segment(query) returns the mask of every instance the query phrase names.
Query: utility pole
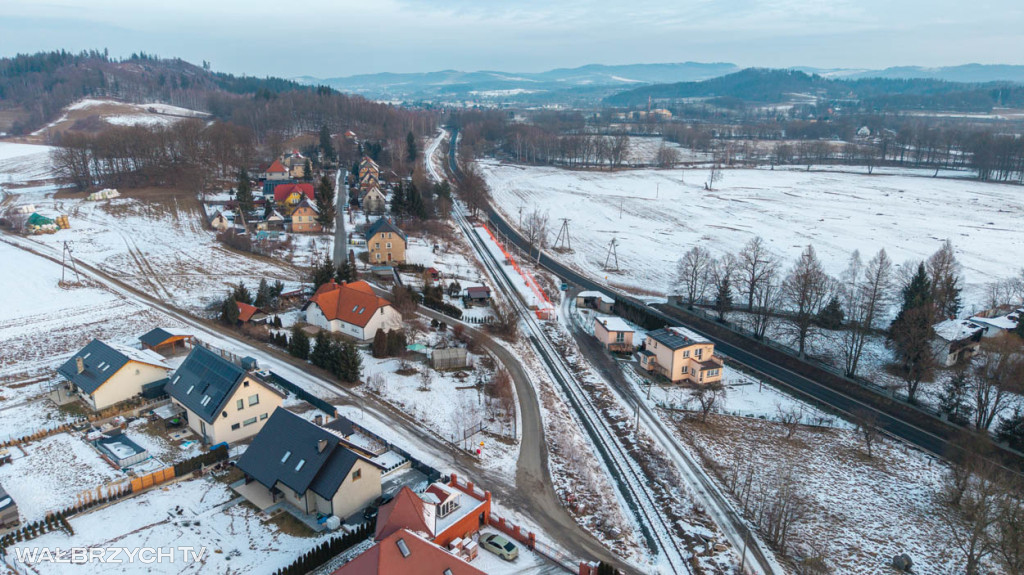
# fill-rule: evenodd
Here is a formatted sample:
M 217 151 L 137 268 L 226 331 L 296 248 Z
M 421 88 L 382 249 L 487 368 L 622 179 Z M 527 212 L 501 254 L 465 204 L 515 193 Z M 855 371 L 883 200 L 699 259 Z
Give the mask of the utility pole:
M 562 225 L 557 236 L 554 248 L 557 250 L 561 249 L 565 251 L 572 251 L 568 225 L 570 219 L 561 217 Z
M 77 283 L 81 283 L 80 277 L 77 269 L 77 265 L 72 254 L 72 248 L 68 241 L 63 241 L 62 264 L 62 275 L 61 284 L 65 284 L 65 271 L 68 266 L 69 261 L 75 274 Z
M 613 237 L 610 242 L 608 248 L 604 265 L 604 270 L 606 271 L 610 270 L 609 265 L 609 261 L 614 260 L 615 267 L 614 267 L 613 271 L 619 271 L 619 267 L 618 263 L 616 245 L 617 247 L 617 239 Z

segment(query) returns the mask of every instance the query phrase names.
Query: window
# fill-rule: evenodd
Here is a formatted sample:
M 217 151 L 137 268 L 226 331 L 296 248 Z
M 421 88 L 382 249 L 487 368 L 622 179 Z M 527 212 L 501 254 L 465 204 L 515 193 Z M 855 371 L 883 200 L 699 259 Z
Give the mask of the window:
M 689 358 L 690 356 L 690 352 L 691 351 L 687 350 L 683 352 L 682 357 L 685 358 Z
M 304 465 L 305 461 L 304 459 L 303 459 L 299 461 L 295 468 L 296 473 L 297 472 L 301 470 Z
M 249 406 L 253 406 L 259 404 L 259 399 L 258 394 L 251 395 L 248 399 Z
M 290 451 L 286 451 L 286 452 L 282 458 L 281 461 L 281 463 L 285 463 L 288 459 L 290 457 L 291 453 Z
M 711 376 L 715 376 L 719 374 L 719 369 L 713 369 L 708 371 L 708 375 Z
M 231 426 L 231 430 L 237 430 L 240 428 L 240 424 L 236 423 Z
M 375 245 L 375 249 L 379 250 L 380 248 L 380 242 L 376 242 Z
M 264 413 L 260 415 L 260 419 L 261 421 L 264 420 L 268 418 L 268 414 L 266 413 Z
M 243 421 L 243 426 L 248 426 L 257 422 L 257 418 L 256 417 L 252 417 Z
M 355 481 L 361 478 L 361 469 L 356 469 L 352 474 L 351 476 L 353 481 Z
M 404 540 L 400 538 L 396 542 L 397 545 L 403 557 L 406 558 L 410 556 L 410 551 L 407 545 Z
M 227 411 L 223 411 L 222 413 L 222 417 L 225 418 L 229 417 L 228 416 L 228 412 Z
M 379 260 L 381 259 L 381 255 L 379 252 L 374 255 L 376 255 L 376 259 Z
M 243 381 L 243 387 L 249 387 L 250 384 L 248 380 L 244 380 L 246 381 Z
M 386 245 L 386 249 L 392 249 L 392 245 L 391 242 L 387 242 Z
M 682 366 L 681 371 L 682 374 L 688 374 L 688 367 L 686 366 Z
M 195 386 L 194 384 L 190 386 L 186 393 L 186 395 L 190 394 L 193 390 Z
M 241 398 L 236 401 L 236 409 L 241 411 L 244 407 L 244 402 Z
M 617 332 L 616 335 L 615 341 L 618 343 L 623 343 L 625 339 L 625 335 L 624 332 Z
M 201 400 L 201 405 L 204 406 L 204 407 L 208 405 L 211 399 L 212 398 L 208 395 L 204 395 L 202 402 Z

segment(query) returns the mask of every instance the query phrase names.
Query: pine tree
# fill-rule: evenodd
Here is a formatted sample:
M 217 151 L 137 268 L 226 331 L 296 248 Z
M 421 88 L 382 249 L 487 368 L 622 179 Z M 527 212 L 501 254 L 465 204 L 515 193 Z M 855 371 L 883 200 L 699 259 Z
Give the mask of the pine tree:
M 330 358 L 332 351 L 332 342 L 327 331 L 321 330 L 316 336 L 312 353 L 309 358 L 311 363 L 317 367 L 326 368 L 330 363 Z
M 1019 337 L 1024 338 L 1024 317 L 1020 317 L 1013 332 Z M 1020 315 L 1024 316 L 1024 314 Z
M 311 279 L 314 290 L 318 289 L 322 285 L 331 281 L 335 276 L 336 270 L 332 259 L 328 253 L 320 263 L 314 265 L 311 275 Z
M 340 283 L 343 282 L 352 282 L 352 277 L 351 268 L 347 258 L 338 265 L 335 277 L 335 280 Z
M 830 330 L 835 330 L 840 328 L 845 318 L 845 315 L 839 300 L 838 296 L 833 296 L 829 302 L 821 310 L 817 316 L 817 322 L 822 328 Z
M 361 358 L 355 345 L 350 342 L 346 342 L 343 347 L 341 379 L 351 383 L 357 383 L 361 377 L 362 367 Z
M 326 125 L 322 125 L 319 132 L 319 136 L 320 150 L 325 163 L 330 163 L 335 161 L 335 150 L 334 150 L 330 131 Z M 358 169 L 354 172 L 358 175 Z
M 245 286 L 244 281 L 240 281 L 235 287 L 233 291 L 233 296 L 236 301 L 252 305 L 252 297 L 247 287 Z
M 302 179 L 306 182 L 311 182 L 313 179 L 313 169 L 311 161 L 308 157 L 305 160 L 303 171 L 303 175 Z
M 414 163 L 416 160 L 418 155 L 416 139 L 414 135 L 410 130 L 407 135 L 406 141 L 407 149 L 407 158 L 410 163 Z
M 356 258 L 353 250 L 349 250 L 349 270 L 351 281 L 358 281 L 358 269 L 356 265 Z
M 406 210 L 406 196 L 403 182 L 399 182 L 395 187 L 392 195 L 391 206 L 391 211 L 394 215 L 399 216 L 403 215 Z
M 1010 447 L 1019 451 L 1024 449 L 1024 412 L 1018 406 L 1011 415 L 1000 422 L 996 430 L 996 437 L 998 441 L 1008 443 Z
M 723 321 L 725 313 L 732 309 L 732 303 L 733 297 L 731 292 L 730 281 L 728 277 L 723 277 L 719 283 L 714 308 L 718 315 L 719 321 Z
M 336 215 L 335 198 L 335 192 L 333 184 L 328 175 L 322 176 L 317 189 L 316 196 L 316 206 L 318 211 L 317 220 L 324 229 L 328 230 L 332 228 L 335 222 Z
M 257 290 L 256 297 L 253 304 L 258 308 L 265 309 L 269 308 L 273 298 L 272 296 L 271 289 L 266 279 L 262 277 Z
M 973 412 L 973 408 L 968 400 L 970 392 L 970 381 L 966 369 L 962 368 L 956 370 L 945 384 L 942 392 L 939 397 L 939 409 L 951 422 L 962 425 L 968 423 Z
M 238 174 L 236 197 L 240 211 L 247 213 L 253 209 L 253 197 L 251 183 L 249 176 L 245 168 L 241 168 Z
M 374 337 L 372 347 L 372 355 L 376 358 L 382 358 L 387 357 L 388 348 L 387 345 L 387 337 L 384 330 L 378 329 Z
M 920 263 L 915 274 L 907 285 L 902 289 L 902 306 L 896 318 L 893 322 L 893 325 L 900 321 L 906 312 L 912 309 L 916 309 L 932 304 L 932 285 L 925 268 L 924 263 Z
M 425 204 L 422 196 L 414 184 L 410 183 L 409 187 L 406 194 L 406 204 L 405 208 L 406 214 L 421 219 L 426 219 L 428 216 Z
M 292 333 L 288 347 L 289 354 L 300 359 L 308 359 L 309 355 L 309 336 L 297 325 L 292 327 Z
M 231 326 L 236 325 L 239 319 L 239 309 L 236 301 L 233 295 L 229 295 L 222 304 L 220 314 L 220 320 L 225 324 Z

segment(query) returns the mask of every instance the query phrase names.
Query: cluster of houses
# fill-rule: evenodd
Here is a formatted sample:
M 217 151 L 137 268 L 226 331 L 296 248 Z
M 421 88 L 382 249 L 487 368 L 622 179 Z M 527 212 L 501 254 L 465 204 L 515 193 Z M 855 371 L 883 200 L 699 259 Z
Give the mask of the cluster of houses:
M 715 355 L 714 344 L 706 338 L 690 330 L 680 327 L 666 327 L 646 333 L 639 349 L 634 343 L 635 330 L 622 318 L 612 315 L 615 299 L 598 291 L 584 291 L 577 294 L 576 302 L 577 308 L 589 308 L 599 313 L 593 319 L 593 334 L 605 348 L 611 352 L 637 356 L 639 367 L 647 373 L 662 377 L 674 384 L 708 385 L 722 382 L 725 362 Z
M 358 191 L 359 205 L 366 215 L 379 215 L 385 212 L 387 198 L 382 186 L 380 167 L 370 157 L 364 157 L 360 160 L 357 181 L 353 183 Z

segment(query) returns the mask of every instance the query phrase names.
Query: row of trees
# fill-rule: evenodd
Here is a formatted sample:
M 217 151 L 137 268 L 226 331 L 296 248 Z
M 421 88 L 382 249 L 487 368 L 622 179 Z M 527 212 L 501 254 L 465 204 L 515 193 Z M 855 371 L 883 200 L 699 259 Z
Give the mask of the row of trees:
M 294 325 L 286 345 L 287 352 L 294 357 L 305 360 L 331 373 L 339 379 L 346 382 L 355 383 L 360 380 L 362 372 L 362 360 L 357 348 L 351 341 L 332 336 L 325 330 L 321 330 L 317 333 L 311 351 L 309 337 L 300 325 Z

